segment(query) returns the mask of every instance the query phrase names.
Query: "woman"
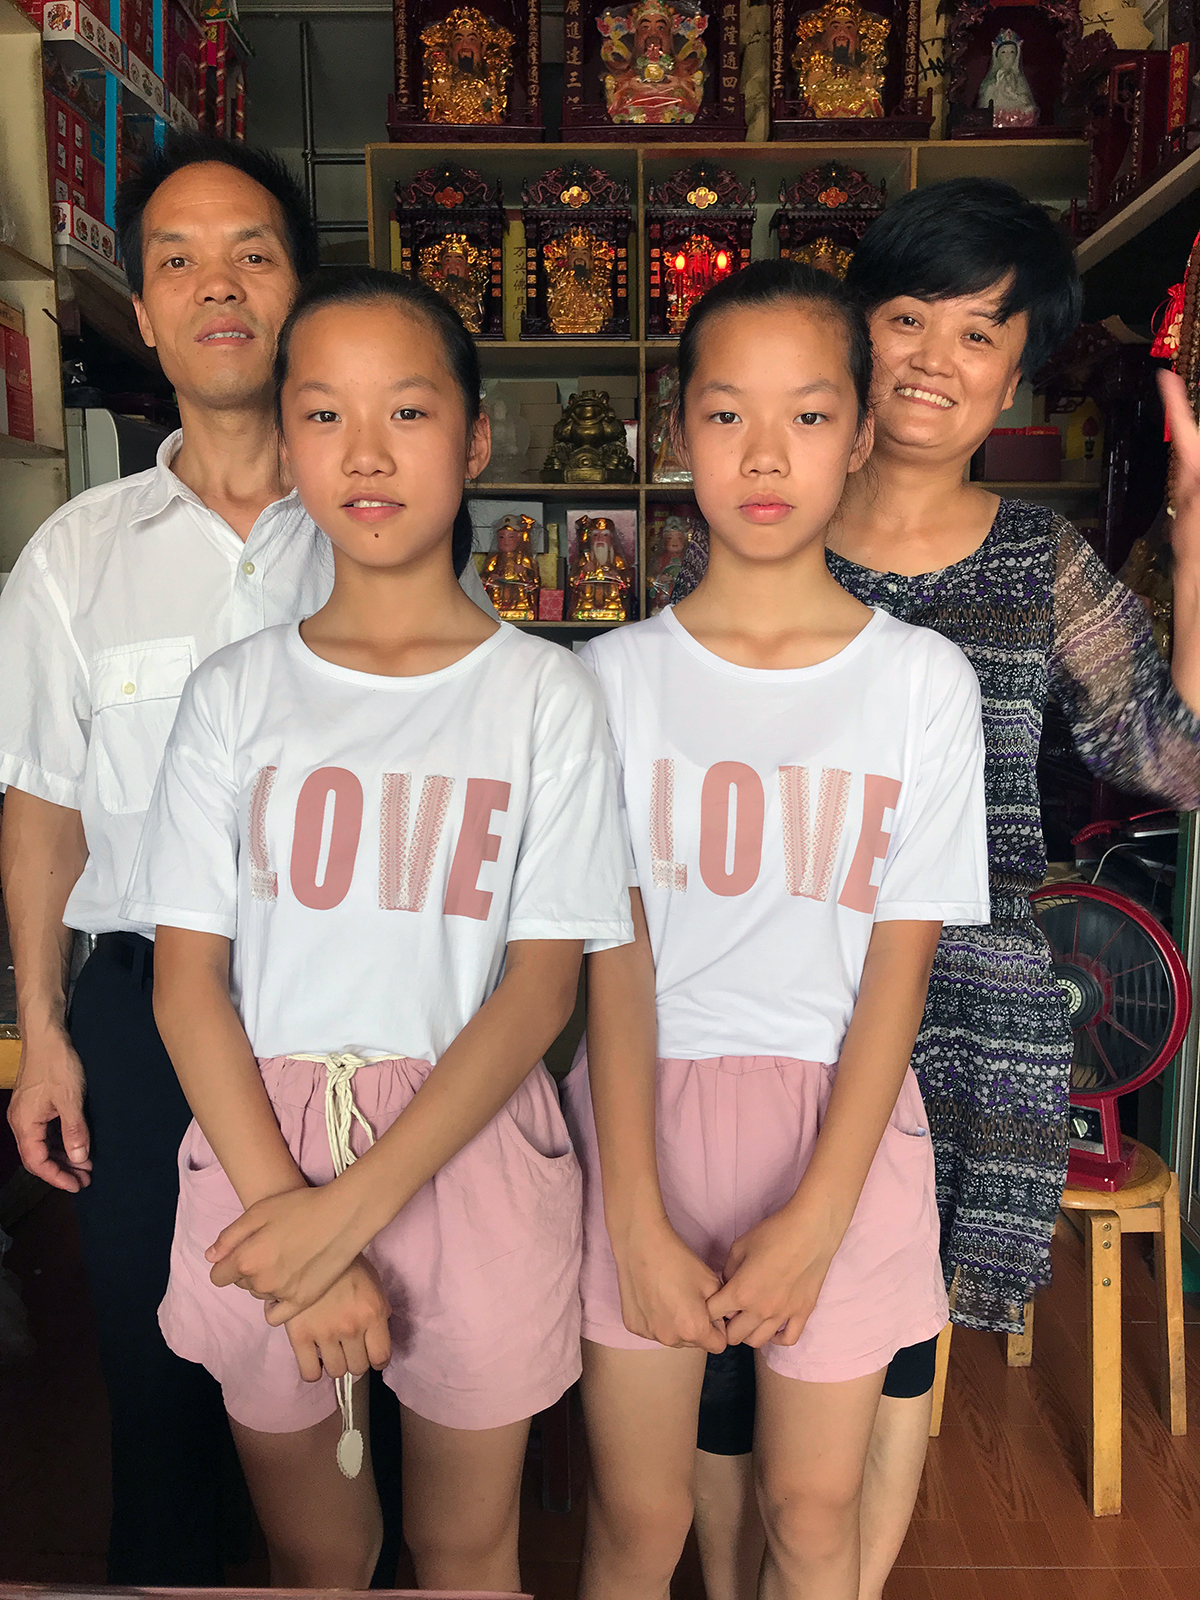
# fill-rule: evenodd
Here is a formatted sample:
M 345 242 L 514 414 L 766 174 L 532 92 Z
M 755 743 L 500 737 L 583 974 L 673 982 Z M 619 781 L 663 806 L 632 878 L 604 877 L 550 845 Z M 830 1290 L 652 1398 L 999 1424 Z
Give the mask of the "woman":
M 944 929 L 935 960 L 923 1024 L 912 1058 L 934 1136 L 945 1277 L 955 1284 L 954 1321 L 983 1330 L 1020 1331 L 1024 1303 L 1050 1276 L 1049 1244 L 1064 1179 L 1071 1037 L 1067 1013 L 1027 899 L 1046 870 L 1035 769 L 1045 702 L 1054 697 L 1090 770 L 1103 779 L 1185 808 L 1200 801 L 1200 450 L 1180 381 L 1164 378 L 1163 393 L 1180 462 L 1175 493 L 1175 649 L 1170 667 L 1158 655 L 1141 602 L 1111 576 L 1075 528 L 1047 508 L 1000 498 L 966 478 L 970 458 L 1010 406 L 1022 375 L 1033 378 L 1078 322 L 1082 294 L 1067 242 L 1043 212 L 1002 182 L 964 178 L 909 193 L 887 210 L 859 245 L 848 279 L 868 313 L 876 356 L 875 445 L 867 470 L 850 478 L 828 538 L 829 570 L 856 597 L 951 638 L 973 663 L 983 690 L 992 926 Z M 877 1600 L 907 1529 L 923 1466 L 931 1405 L 933 1348 L 900 1352 L 885 1384 L 863 1492 L 861 1600 Z M 732 1489 L 746 1478 L 744 1464 L 750 1375 L 716 1372 L 700 1435 L 728 1458 L 701 1448 L 698 1504 L 717 1513 L 699 1532 L 717 1570 L 709 1591 L 714 1600 L 745 1591 L 756 1548 Z M 685 567 L 677 597 L 695 580 L 699 551 Z M 739 1526 L 744 1540 L 740 1568 L 732 1553 Z

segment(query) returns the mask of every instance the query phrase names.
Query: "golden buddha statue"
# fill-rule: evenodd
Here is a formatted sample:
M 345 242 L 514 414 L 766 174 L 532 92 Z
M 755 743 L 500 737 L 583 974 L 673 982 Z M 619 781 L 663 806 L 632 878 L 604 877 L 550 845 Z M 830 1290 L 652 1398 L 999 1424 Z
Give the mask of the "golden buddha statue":
M 577 553 L 568 576 L 569 599 L 568 616 L 573 621 L 623 622 L 628 617 L 628 596 L 633 578 L 617 544 L 615 528 L 611 518 L 604 516 L 589 517 L 585 515 L 576 521 Z
M 572 396 L 553 432 L 553 442 L 543 465 L 543 481 L 575 483 L 632 482 L 636 471 L 635 463 L 626 446 L 625 426 L 614 414 L 606 391 L 580 390 Z
M 564 335 L 595 334 L 603 331 L 613 314 L 611 271 L 615 255 L 614 247 L 582 226 L 576 226 L 544 246 L 543 256 L 548 280 L 547 311 L 552 331 Z
M 421 248 L 418 261 L 418 276 L 442 294 L 455 309 L 470 332 L 477 335 L 481 332 L 484 312 L 484 298 L 490 275 L 488 252 L 470 243 L 465 234 L 452 233 L 435 243 Z
M 605 38 L 600 53 L 607 72 L 603 78 L 608 115 L 617 124 L 691 124 L 703 100 L 707 49 L 701 37 L 708 25 L 708 16 L 696 8 L 672 5 L 664 0 L 638 0 L 632 5 L 607 9 L 597 19 L 596 26 Z
M 483 584 L 499 616 L 506 621 L 531 621 L 537 618 L 540 575 L 531 540 L 535 520 L 526 514 L 504 516 L 496 531 L 496 551 L 485 561 L 481 575 Z
M 884 116 L 882 96 L 887 59 L 886 42 L 890 27 L 889 19 L 864 9 L 856 0 L 827 0 L 826 5 L 802 15 L 797 24 L 797 43 L 791 59 L 798 76 L 798 87 L 817 118 L 876 118 Z
M 445 19 L 422 30 L 421 40 L 425 48 L 424 75 L 424 103 L 427 122 L 465 125 L 500 124 L 507 110 L 507 83 L 512 74 L 513 34 L 491 22 L 475 7 L 461 6 L 451 11 Z

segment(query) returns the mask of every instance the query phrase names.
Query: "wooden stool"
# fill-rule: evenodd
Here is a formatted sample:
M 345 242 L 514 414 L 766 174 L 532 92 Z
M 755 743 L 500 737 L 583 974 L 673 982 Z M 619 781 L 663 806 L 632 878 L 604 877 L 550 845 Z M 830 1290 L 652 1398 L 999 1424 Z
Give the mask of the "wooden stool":
M 1060 1217 L 1083 1240 L 1088 1291 L 1088 1348 L 1091 1394 L 1088 1434 L 1088 1499 L 1094 1516 L 1115 1515 L 1122 1509 L 1122 1401 L 1121 1240 L 1126 1233 L 1154 1233 L 1155 1278 L 1158 1308 L 1161 1416 L 1174 1436 L 1187 1432 L 1178 1179 L 1157 1154 L 1140 1143 L 1127 1185 L 1113 1193 L 1069 1186 L 1062 1197 Z

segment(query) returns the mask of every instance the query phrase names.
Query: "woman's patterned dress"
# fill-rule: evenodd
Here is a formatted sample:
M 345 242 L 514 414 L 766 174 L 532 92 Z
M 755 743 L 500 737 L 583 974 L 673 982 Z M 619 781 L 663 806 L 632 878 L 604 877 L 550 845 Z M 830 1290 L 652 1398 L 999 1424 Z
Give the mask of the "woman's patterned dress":
M 1017 1331 L 1023 1326 L 1023 1304 L 1050 1275 L 1049 1243 L 1065 1178 L 1068 1089 L 1072 1044 L 1067 1013 L 1027 897 L 1044 879 L 1045 862 L 1036 771 L 1044 708 L 1051 698 L 1061 707 L 1081 756 L 1097 777 L 1179 807 L 1200 805 L 1200 721 L 1181 700 L 1155 647 L 1143 606 L 1105 567 L 1075 527 L 1043 507 L 1006 499 L 978 551 L 945 570 L 913 577 L 874 572 L 828 552 L 829 570 L 857 598 L 913 624 L 933 628 L 963 648 L 981 683 L 992 917 L 989 927 L 946 927 L 936 953 L 925 1016 L 911 1060 L 925 1099 L 935 1149 L 944 1265 L 948 1284 L 957 1272 L 955 1322 L 984 1330 Z M 703 544 L 689 553 L 673 598 L 678 599 L 699 581 L 708 552 Z

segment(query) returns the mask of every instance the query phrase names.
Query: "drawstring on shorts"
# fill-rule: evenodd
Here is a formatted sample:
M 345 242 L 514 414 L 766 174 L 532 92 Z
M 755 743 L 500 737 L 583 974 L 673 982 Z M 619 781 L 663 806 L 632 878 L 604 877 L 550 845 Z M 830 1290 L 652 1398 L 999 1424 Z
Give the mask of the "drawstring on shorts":
M 291 1059 L 320 1063 L 326 1067 L 325 1103 L 325 1119 L 335 1178 L 339 1176 L 357 1159 L 350 1146 L 355 1121 L 363 1129 L 369 1146 L 375 1142 L 373 1131 L 353 1100 L 352 1081 L 357 1069 L 369 1063 L 351 1051 L 324 1055 L 297 1055 Z M 344 1426 L 335 1452 L 339 1469 L 349 1479 L 356 1479 L 361 1469 L 364 1452 L 363 1434 L 354 1424 L 353 1399 L 354 1375 L 348 1373 L 333 1381 Z

